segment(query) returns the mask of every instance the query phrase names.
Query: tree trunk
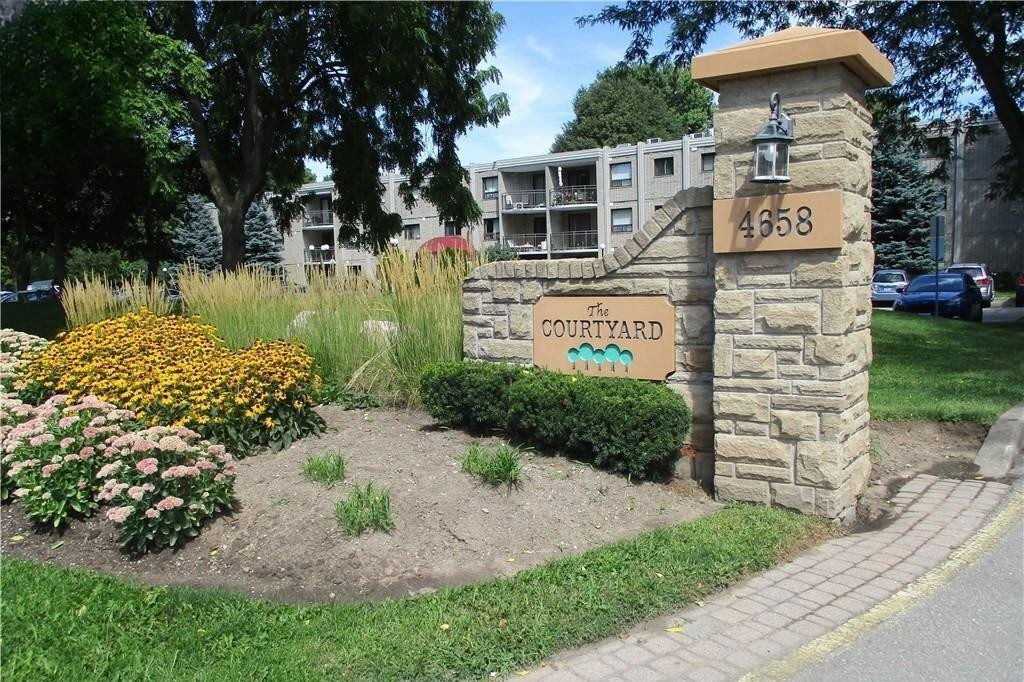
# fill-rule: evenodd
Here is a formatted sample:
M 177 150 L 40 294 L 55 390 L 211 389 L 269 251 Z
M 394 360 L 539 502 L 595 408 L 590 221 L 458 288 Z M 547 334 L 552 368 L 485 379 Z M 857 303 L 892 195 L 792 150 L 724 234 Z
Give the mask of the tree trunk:
M 31 280 L 31 264 L 28 258 L 28 243 L 26 225 L 24 218 L 17 216 L 14 221 L 16 240 L 13 274 L 15 278 L 15 288 L 20 291 L 25 289 Z
M 64 227 L 71 219 L 69 216 L 62 216 L 55 222 L 53 234 L 53 245 L 54 271 L 53 275 L 54 283 L 63 286 L 67 275 L 67 248 L 66 231 Z
M 151 282 L 158 280 L 159 270 L 159 249 L 157 241 L 157 235 L 158 231 L 154 212 L 151 208 L 146 214 L 145 219 L 145 247 L 147 266 L 147 279 Z
M 236 270 L 244 264 L 245 257 L 244 238 L 244 219 L 245 211 L 232 206 L 226 209 L 220 209 L 218 218 L 222 234 L 222 265 L 224 270 Z

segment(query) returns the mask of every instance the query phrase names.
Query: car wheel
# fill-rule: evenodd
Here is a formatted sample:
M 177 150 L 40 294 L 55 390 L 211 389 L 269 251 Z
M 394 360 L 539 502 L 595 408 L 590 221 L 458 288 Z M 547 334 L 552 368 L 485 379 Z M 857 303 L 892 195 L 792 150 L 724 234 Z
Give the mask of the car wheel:
M 983 319 L 983 314 L 982 305 L 977 303 L 973 303 L 971 307 L 970 315 L 968 319 L 975 322 L 981 322 Z

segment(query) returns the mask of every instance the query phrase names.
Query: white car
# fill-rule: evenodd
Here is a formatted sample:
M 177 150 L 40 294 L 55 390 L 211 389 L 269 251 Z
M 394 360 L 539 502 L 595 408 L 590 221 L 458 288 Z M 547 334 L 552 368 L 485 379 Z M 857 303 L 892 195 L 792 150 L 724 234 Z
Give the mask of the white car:
M 983 307 L 990 307 L 992 301 L 994 296 L 994 280 L 986 265 L 982 263 L 971 263 L 955 263 L 948 267 L 944 272 L 951 273 L 959 273 L 966 274 L 971 276 L 982 293 Z

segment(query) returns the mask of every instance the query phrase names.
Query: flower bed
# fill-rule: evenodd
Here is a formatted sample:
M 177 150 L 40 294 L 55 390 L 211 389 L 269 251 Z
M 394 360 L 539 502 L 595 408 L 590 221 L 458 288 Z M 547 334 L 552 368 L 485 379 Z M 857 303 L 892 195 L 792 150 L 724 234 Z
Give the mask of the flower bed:
M 7 391 L 23 366 L 35 355 L 42 351 L 49 345 L 49 341 L 40 337 L 10 329 L 0 329 L 0 390 Z
M 214 445 L 186 427 L 153 427 L 137 431 L 136 414 L 88 396 L 74 402 L 67 395 L 55 395 L 36 408 L 8 394 L 0 397 L 0 449 L 3 453 L 0 490 L 5 500 L 12 495 L 32 520 L 55 527 L 65 526 L 73 517 L 91 517 L 104 504 L 114 505 L 105 515 L 120 527 L 120 545 L 137 552 L 179 543 L 182 539 L 196 535 L 205 520 L 233 504 L 234 464 L 222 445 Z
M 321 380 L 313 373 L 313 360 L 302 348 L 283 342 L 258 342 L 240 351 L 232 351 L 215 335 L 215 329 L 194 319 L 177 316 L 159 316 L 144 310 L 72 329 L 29 360 L 14 385 L 24 399 L 37 403 L 52 394 L 67 394 L 74 398 L 90 395 L 133 411 L 140 422 L 153 426 L 163 425 L 184 426 L 226 446 L 229 451 L 245 455 L 261 444 L 276 450 L 288 446 L 297 438 L 323 429 L 323 422 L 313 409 Z

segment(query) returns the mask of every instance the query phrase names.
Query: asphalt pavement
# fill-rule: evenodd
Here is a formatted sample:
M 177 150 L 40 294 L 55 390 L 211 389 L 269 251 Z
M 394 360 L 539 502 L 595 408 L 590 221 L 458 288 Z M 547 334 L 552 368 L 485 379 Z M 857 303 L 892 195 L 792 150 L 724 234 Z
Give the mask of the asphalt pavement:
M 888 682 L 960 681 L 969 682 L 1020 682 L 1024 677 L 1024 523 L 1020 521 L 989 552 L 928 598 L 885 622 L 864 636 L 818 663 L 804 669 L 791 679 L 801 682 L 862 682 L 866 680 L 884 680 Z

